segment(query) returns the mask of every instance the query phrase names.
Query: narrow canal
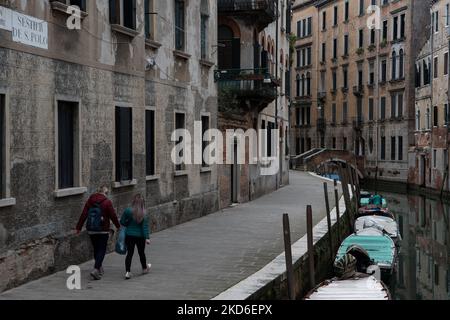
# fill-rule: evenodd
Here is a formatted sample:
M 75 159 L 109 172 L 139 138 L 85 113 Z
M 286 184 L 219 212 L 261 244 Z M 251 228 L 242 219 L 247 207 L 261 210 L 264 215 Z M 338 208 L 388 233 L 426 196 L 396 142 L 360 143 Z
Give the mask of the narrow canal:
M 450 212 L 450 204 L 446 204 L 438 200 L 415 194 L 400 194 L 380 191 L 379 193 L 387 199 L 389 208 L 396 216 L 402 238 L 395 281 L 391 286 L 391 292 L 394 299 L 399 300 L 450 300 L 450 228 L 449 224 Z

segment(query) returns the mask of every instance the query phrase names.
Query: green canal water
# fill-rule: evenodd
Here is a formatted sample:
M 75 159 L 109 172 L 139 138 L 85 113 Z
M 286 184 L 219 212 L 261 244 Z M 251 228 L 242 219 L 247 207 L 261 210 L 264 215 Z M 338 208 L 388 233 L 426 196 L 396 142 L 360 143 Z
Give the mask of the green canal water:
M 402 238 L 395 278 L 391 286 L 391 292 L 395 300 L 450 300 L 450 227 L 449 223 L 450 215 L 450 204 L 431 198 L 415 194 L 401 194 L 379 191 L 388 201 L 389 208 L 396 216 Z

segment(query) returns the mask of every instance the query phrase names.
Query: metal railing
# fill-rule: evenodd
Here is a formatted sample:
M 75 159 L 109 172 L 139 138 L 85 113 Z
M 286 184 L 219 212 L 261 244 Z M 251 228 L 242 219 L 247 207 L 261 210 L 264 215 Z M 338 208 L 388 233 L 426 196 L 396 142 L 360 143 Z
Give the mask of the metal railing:
M 219 89 L 225 89 L 244 90 L 242 91 L 251 90 L 255 90 L 265 88 L 274 87 L 275 85 L 273 76 L 269 73 L 267 68 L 259 68 L 255 69 L 226 69 L 216 70 L 214 74 L 215 80 L 218 83 Z
M 219 11 L 239 11 L 243 12 L 246 11 L 259 10 L 263 10 L 275 17 L 276 13 L 275 4 L 275 0 L 218 0 L 217 2 Z

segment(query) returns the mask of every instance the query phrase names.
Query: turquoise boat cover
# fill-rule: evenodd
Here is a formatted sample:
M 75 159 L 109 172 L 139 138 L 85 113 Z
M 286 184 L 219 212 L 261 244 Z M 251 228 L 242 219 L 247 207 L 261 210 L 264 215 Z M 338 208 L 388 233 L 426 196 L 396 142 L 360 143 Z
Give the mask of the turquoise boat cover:
M 361 198 L 360 203 L 360 205 L 364 207 L 370 205 L 370 198 Z M 383 208 L 387 208 L 387 203 L 386 199 L 383 198 L 382 201 L 382 206 Z
M 353 245 L 358 245 L 367 251 L 370 257 L 373 261 L 381 267 L 389 268 L 393 267 L 395 252 L 395 245 L 393 241 L 389 236 L 385 235 L 358 235 L 354 234 L 346 238 L 341 245 L 339 249 L 336 257 L 336 261 L 346 254 L 349 247 Z

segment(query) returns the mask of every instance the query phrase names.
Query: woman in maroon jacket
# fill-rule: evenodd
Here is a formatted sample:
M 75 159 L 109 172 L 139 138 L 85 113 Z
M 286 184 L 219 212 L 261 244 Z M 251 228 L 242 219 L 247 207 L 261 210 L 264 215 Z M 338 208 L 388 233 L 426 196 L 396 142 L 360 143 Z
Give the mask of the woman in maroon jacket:
M 79 234 L 88 216 L 88 210 L 97 203 L 100 205 L 102 216 L 102 226 L 101 231 L 88 231 L 93 246 L 95 263 L 94 269 L 91 273 L 91 276 L 96 280 L 100 280 L 104 272 L 102 265 L 106 253 L 110 227 L 110 221 L 112 221 L 118 230 L 121 227 L 111 201 L 106 197 L 109 191 L 106 186 L 102 186 L 96 191 L 98 192 L 91 195 L 85 205 L 76 227 L 76 233 Z

